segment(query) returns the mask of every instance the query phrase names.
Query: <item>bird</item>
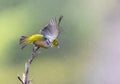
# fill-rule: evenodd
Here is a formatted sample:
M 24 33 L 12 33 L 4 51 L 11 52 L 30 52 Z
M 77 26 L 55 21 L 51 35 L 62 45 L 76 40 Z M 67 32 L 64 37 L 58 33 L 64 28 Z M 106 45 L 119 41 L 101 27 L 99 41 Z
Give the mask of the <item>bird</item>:
M 53 17 L 45 27 L 42 27 L 44 28 L 40 30 L 38 34 L 34 34 L 30 36 L 26 37 L 28 36 L 21 36 L 20 40 L 19 41 L 19 42 L 21 49 L 24 49 L 27 45 L 32 44 L 34 45 L 33 50 L 37 50 L 41 47 L 47 49 L 51 47 L 56 47 L 60 44 L 59 43 L 58 37 L 60 33 L 60 24 L 63 17 L 64 16 L 60 16 L 58 22 L 56 21 L 56 17 Z

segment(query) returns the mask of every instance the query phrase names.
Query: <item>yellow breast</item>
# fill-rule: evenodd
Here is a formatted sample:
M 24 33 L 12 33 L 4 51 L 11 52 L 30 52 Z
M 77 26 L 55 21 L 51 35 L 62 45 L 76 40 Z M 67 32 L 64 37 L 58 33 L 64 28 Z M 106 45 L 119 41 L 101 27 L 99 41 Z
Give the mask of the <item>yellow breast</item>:
M 34 42 L 34 46 L 35 45 L 39 47 L 48 48 L 50 47 L 47 45 L 45 40 L 42 40 Z

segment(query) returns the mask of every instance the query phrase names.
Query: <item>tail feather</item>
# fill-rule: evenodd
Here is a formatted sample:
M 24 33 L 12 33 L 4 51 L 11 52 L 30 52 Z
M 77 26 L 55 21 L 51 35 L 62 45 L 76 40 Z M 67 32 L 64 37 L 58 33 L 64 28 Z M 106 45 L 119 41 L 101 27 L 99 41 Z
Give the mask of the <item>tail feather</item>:
M 19 41 L 19 42 L 21 49 L 25 48 L 26 45 L 27 47 L 27 43 L 28 45 L 27 38 L 29 37 L 23 36 L 22 35 Z

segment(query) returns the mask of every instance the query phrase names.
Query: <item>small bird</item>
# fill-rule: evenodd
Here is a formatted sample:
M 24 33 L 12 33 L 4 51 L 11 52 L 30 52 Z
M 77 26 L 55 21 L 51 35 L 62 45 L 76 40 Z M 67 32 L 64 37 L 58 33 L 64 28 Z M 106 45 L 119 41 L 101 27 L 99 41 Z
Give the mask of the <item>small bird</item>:
M 60 33 L 60 24 L 63 17 L 64 16 L 60 16 L 58 23 L 57 24 L 56 17 L 52 18 L 48 24 L 41 30 L 40 30 L 38 34 L 35 34 L 28 37 L 24 36 L 21 36 L 20 40 L 19 41 L 19 42 L 21 49 L 25 48 L 25 46 L 27 46 L 29 44 L 33 44 L 34 46 L 33 51 L 35 49 L 39 49 L 40 47 L 48 49 L 47 48 L 53 47 L 57 47 L 59 44 L 58 37 Z

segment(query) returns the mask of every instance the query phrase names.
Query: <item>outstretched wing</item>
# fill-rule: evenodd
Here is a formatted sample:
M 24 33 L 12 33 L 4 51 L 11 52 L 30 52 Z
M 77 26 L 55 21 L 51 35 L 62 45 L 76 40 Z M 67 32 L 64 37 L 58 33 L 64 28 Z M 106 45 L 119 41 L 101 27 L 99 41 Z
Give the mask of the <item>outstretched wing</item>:
M 59 28 L 57 23 L 56 18 L 54 18 L 50 20 L 49 24 L 44 27 L 41 31 L 40 33 L 46 38 L 49 39 L 50 42 L 52 42 L 58 37 L 59 33 Z

